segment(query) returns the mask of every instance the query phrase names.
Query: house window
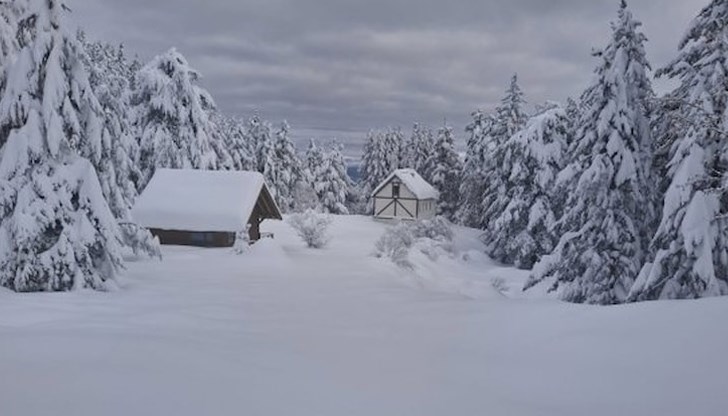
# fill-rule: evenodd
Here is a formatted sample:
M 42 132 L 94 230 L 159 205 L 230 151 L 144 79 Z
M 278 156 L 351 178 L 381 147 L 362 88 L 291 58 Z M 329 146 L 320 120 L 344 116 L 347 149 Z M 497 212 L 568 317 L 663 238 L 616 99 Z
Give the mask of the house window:
M 393 183 L 392 188 L 392 192 L 393 198 L 399 198 L 400 196 L 400 184 L 398 183 Z

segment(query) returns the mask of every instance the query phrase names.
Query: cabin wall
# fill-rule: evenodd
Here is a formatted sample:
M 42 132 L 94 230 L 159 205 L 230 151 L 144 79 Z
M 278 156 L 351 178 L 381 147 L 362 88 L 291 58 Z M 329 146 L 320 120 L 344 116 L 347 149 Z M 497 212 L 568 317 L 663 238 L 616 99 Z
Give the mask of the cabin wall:
M 374 216 L 381 218 L 393 218 L 409 220 L 414 220 L 422 217 L 419 212 L 420 204 L 416 197 L 404 184 L 400 184 L 400 195 L 397 199 L 393 197 L 393 191 L 392 180 L 374 196 Z
M 150 229 L 153 235 L 159 238 L 161 244 L 166 245 L 177 245 L 203 247 L 233 247 L 235 240 L 235 233 L 227 232 L 197 232 L 178 230 L 172 230 Z
M 387 184 L 374 198 L 374 216 L 380 218 L 392 218 L 409 220 L 424 219 L 430 219 L 436 216 L 437 205 L 437 201 L 433 199 L 423 200 L 418 200 L 407 188 L 402 185 L 400 192 L 400 198 L 397 199 L 393 198 L 391 185 Z
M 375 217 L 384 218 L 395 218 L 409 220 L 414 220 L 420 218 L 418 211 L 418 200 L 385 198 L 377 198 L 374 203 L 375 209 L 374 213 Z
M 415 199 L 401 199 L 401 198 L 397 200 L 396 209 L 396 217 L 406 219 L 417 219 L 418 211 L 417 213 L 418 205 L 418 201 Z
M 386 185 L 378 192 L 376 196 L 389 198 L 393 198 L 393 190 L 392 181 L 391 181 Z M 409 199 L 417 199 L 416 195 L 415 195 L 402 183 L 400 186 L 400 198 Z
M 390 218 L 394 218 L 394 203 L 393 199 L 389 198 L 381 197 L 376 197 L 374 201 L 374 215 L 377 217 Z
M 418 201 L 419 207 L 418 211 L 419 213 L 419 219 L 431 219 L 436 216 L 437 206 L 437 201 L 433 199 L 424 200 Z

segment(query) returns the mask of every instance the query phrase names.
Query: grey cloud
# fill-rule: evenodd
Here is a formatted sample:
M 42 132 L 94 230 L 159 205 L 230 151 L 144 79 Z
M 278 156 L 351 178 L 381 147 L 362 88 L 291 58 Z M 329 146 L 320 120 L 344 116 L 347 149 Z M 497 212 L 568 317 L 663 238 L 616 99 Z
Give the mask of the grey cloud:
M 589 81 L 594 64 L 589 51 L 604 45 L 609 34 L 609 22 L 614 19 L 618 0 L 465 0 L 444 2 L 440 0 L 348 0 L 211 0 L 206 2 L 187 0 L 67 0 L 74 10 L 75 20 L 93 36 L 112 42 L 123 42 L 144 60 L 175 45 L 204 76 L 204 85 L 213 93 L 222 111 L 243 115 L 258 112 L 270 120 L 288 120 L 300 137 L 320 131 L 328 137 L 338 132 L 347 140 L 362 136 L 369 128 L 395 124 L 407 128 L 414 120 L 439 125 L 445 117 L 460 133 L 474 108 L 490 109 L 498 102 L 511 74 L 518 72 L 529 102 L 535 104 L 548 99 L 562 100 L 579 94 Z M 645 23 L 644 29 L 650 39 L 648 51 L 655 67 L 663 65 L 673 56 L 679 39 L 690 20 L 708 0 L 633 0 L 630 4 L 635 15 Z

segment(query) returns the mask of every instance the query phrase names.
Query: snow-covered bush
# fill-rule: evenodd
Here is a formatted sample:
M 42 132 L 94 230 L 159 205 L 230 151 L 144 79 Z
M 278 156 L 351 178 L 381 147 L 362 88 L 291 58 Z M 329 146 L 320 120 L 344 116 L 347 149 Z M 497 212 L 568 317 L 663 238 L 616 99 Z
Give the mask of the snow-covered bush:
M 332 222 L 331 217 L 327 215 L 318 213 L 313 210 L 308 210 L 303 213 L 291 215 L 288 223 L 294 228 L 301 239 L 305 242 L 308 247 L 317 249 L 322 248 L 329 242 L 327 231 Z
M 492 278 L 491 279 L 491 286 L 498 292 L 502 294 L 505 294 L 509 292 L 508 284 L 507 284 L 505 279 L 501 277 L 494 277 Z
M 414 244 L 415 240 L 411 224 L 401 223 L 393 227 L 388 228 L 382 236 L 375 244 L 375 249 L 374 256 L 380 258 L 389 258 L 396 264 L 401 267 L 408 268 L 412 266 L 408 259 L 409 251 Z
M 451 224 L 446 218 L 439 216 L 429 220 L 424 220 L 418 221 L 412 224 L 413 231 L 416 238 L 426 238 L 442 242 L 451 242 L 454 235 Z
M 449 221 L 443 217 L 437 217 L 431 220 L 422 220 L 410 223 L 401 223 L 389 228 L 375 244 L 374 256 L 380 258 L 388 258 L 401 267 L 411 269 L 412 265 L 409 259 L 409 253 L 413 247 L 426 255 L 430 260 L 435 261 L 443 253 L 448 253 L 452 251 L 451 244 L 453 237 L 453 232 Z

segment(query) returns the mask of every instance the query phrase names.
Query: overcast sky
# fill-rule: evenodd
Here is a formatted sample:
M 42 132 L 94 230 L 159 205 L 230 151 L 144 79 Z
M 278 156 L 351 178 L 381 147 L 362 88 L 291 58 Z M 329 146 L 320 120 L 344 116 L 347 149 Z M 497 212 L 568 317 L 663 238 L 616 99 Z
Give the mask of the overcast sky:
M 174 46 L 204 75 L 204 86 L 210 90 L 223 112 L 247 116 L 255 112 L 272 121 L 289 120 L 297 137 L 311 135 L 355 139 L 371 128 L 393 125 L 409 128 L 414 120 L 439 126 L 446 118 L 460 136 L 472 110 L 494 108 L 513 72 L 518 73 L 529 103 L 535 104 L 548 99 L 560 101 L 579 94 L 590 80 L 595 61 L 590 55 L 591 49 L 606 44 L 619 0 L 206 0 L 66 0 L 73 10 L 74 20 L 86 29 L 91 38 L 123 43 L 144 61 Z M 648 53 L 653 66 L 659 67 L 673 57 L 685 27 L 709 0 L 632 0 L 629 5 L 649 38 Z

